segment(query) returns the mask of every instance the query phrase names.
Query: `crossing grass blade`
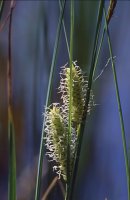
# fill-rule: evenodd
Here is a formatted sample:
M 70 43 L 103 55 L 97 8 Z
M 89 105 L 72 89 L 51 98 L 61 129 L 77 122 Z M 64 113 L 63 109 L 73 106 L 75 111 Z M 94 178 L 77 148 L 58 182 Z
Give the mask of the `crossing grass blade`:
M 113 15 L 114 11 L 116 7 L 117 0 L 111 0 L 108 8 L 107 16 L 106 17 L 107 24 L 108 26 Z M 106 29 L 105 25 L 104 25 L 102 33 L 100 42 L 99 47 L 97 53 L 96 60 L 95 61 L 93 74 L 95 74 L 96 67 L 98 62 L 98 60 L 101 50 L 104 39 Z
M 49 80 L 47 93 L 46 102 L 46 107 L 50 104 L 52 89 L 53 78 L 54 74 L 54 70 L 55 68 L 57 55 L 59 44 L 60 35 L 61 31 L 62 21 L 64 14 L 65 7 L 66 1 L 67 0 L 64 0 L 62 4 L 62 8 L 60 13 L 58 25 L 57 30 L 56 37 L 55 41 L 53 54 L 51 66 Z M 39 156 L 38 166 L 37 175 L 36 185 L 35 194 L 35 200 L 39 200 L 40 198 L 41 183 L 42 173 L 43 164 L 44 150 L 44 139 L 43 141 L 44 134 L 44 130 L 45 126 L 44 121 L 45 123 L 45 118 L 44 118 L 42 130 L 41 139 L 40 149 Z

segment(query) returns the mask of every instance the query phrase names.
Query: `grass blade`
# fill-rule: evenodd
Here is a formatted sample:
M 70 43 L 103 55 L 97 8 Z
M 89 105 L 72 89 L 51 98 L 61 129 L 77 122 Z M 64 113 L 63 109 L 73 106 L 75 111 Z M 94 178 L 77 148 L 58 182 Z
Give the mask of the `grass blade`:
M 105 27 L 104 30 L 103 30 L 100 42 L 99 46 L 96 57 L 94 65 L 93 76 L 94 77 L 97 65 L 99 57 L 101 50 L 104 38 L 105 34 Z
M 9 180 L 8 185 L 8 199 L 11 200 L 16 200 L 16 159 L 15 144 L 15 135 L 13 123 L 12 121 L 9 121 L 8 128 L 9 149 L 9 177 L 8 182 Z
M 58 179 L 57 175 L 52 181 L 45 192 L 41 200 L 46 200 L 49 194 L 54 187 L 57 183 Z
M 128 193 L 128 200 L 130 200 L 130 180 L 129 167 L 129 163 L 127 151 L 127 147 L 126 140 L 125 131 L 123 115 L 122 110 L 120 97 L 118 84 L 116 72 L 115 63 L 114 63 L 112 47 L 109 31 L 107 23 L 107 20 L 105 8 L 104 9 L 105 25 L 107 35 L 109 50 L 111 61 L 113 74 L 115 86 L 116 94 L 117 101 L 119 114 L 120 120 L 121 130 L 122 134 L 122 138 L 124 154 L 126 170 L 127 181 Z
M 65 28 L 64 18 L 62 21 L 64 33 L 67 47 L 67 49 L 69 57 L 70 59 L 70 54 L 69 45 L 67 37 L 66 26 Z M 61 10 L 62 8 L 62 2 L 63 1 L 59 0 L 59 5 Z
M 4 5 L 4 1 L 2 0 L 0 2 L 0 18 L 1 20 L 3 9 Z
M 14 7 L 13 5 L 13 1 L 11 1 L 10 15 L 9 21 L 9 25 L 8 42 L 8 62 L 7 71 L 7 75 L 8 99 L 8 130 L 9 148 L 9 171 L 8 188 L 8 199 L 11 200 L 16 200 L 16 160 L 15 143 L 15 135 L 13 119 L 12 98 L 12 54 L 11 50 L 12 50 L 11 46 L 12 28 L 12 16 Z
M 111 0 L 108 8 L 108 11 L 106 19 L 107 20 L 107 24 L 109 24 L 111 19 L 113 15 L 114 10 L 116 6 L 117 0 Z M 95 74 L 96 67 L 98 62 L 98 60 L 102 46 L 104 40 L 105 30 L 106 29 L 105 26 L 104 26 L 101 38 L 98 50 L 95 62 L 94 67 L 93 75 L 94 74 Z
M 73 54 L 73 41 L 74 25 L 74 1 L 72 0 L 70 2 L 70 59 L 69 63 L 70 69 L 70 88 L 69 105 L 69 114 L 68 118 L 69 116 L 68 129 L 68 134 L 67 151 L 67 185 L 66 194 L 66 198 L 67 200 L 69 196 L 70 186 L 70 180 L 71 182 L 70 175 L 70 150 L 71 138 L 72 134 L 71 136 L 72 124 L 72 70 Z
M 57 30 L 55 43 L 54 47 L 53 56 L 52 60 L 50 73 L 49 80 L 48 88 L 47 92 L 46 103 L 46 108 L 50 103 L 52 87 L 52 83 L 56 61 L 58 49 L 60 36 L 61 30 L 62 21 L 64 13 L 65 8 L 66 0 L 64 0 L 62 6 L 62 8 L 60 14 Z M 44 152 L 44 140 L 43 140 L 45 124 L 44 125 L 45 118 L 44 118 L 42 130 L 41 140 L 39 156 L 38 167 L 37 176 L 36 185 L 35 196 L 35 200 L 39 200 L 40 198 L 41 181 L 42 175 L 42 171 L 43 165 L 42 167 L 43 162 Z
M 96 29 L 94 45 L 92 57 L 92 59 L 90 71 L 88 84 L 88 88 L 86 101 L 85 106 L 87 109 L 89 101 L 90 97 L 90 93 L 92 85 L 93 79 L 94 66 L 97 49 L 99 35 L 101 24 L 103 12 L 103 7 L 104 1 L 100 0 L 99 8 L 98 13 L 97 25 Z M 71 188 L 69 198 L 71 200 L 73 199 L 73 195 L 74 187 L 75 182 L 78 169 L 79 160 L 81 149 L 82 142 L 83 138 L 83 135 L 85 126 L 86 116 L 85 119 L 82 120 L 82 123 L 80 128 L 80 132 L 78 140 L 78 144 L 76 157 L 75 162 L 73 173 L 71 185 Z
M 110 0 L 110 4 L 109 4 L 107 16 L 106 17 L 107 23 L 108 25 L 110 21 L 112 16 L 113 16 L 114 10 L 116 6 L 117 2 L 117 0 Z

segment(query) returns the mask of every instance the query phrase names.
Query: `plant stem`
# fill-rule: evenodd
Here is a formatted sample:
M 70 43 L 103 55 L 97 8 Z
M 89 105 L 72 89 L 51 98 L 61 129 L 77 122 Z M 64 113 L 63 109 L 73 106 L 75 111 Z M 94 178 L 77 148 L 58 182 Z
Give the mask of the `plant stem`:
M 109 49 L 111 61 L 113 74 L 115 86 L 117 101 L 118 105 L 118 109 L 119 113 L 120 121 L 122 136 L 123 147 L 124 153 L 125 162 L 126 170 L 127 181 L 128 193 L 128 200 L 130 200 L 130 180 L 129 167 L 129 163 L 127 151 L 126 137 L 124 123 L 123 115 L 122 110 L 120 97 L 118 84 L 116 71 L 115 64 L 113 58 L 112 45 L 111 43 L 109 31 L 106 18 L 106 12 L 104 7 L 105 26 L 108 40 L 108 43 Z
M 57 183 L 58 179 L 57 175 L 52 181 L 45 192 L 41 200 L 46 200 L 48 196 L 54 187 Z
M 15 143 L 15 134 L 14 130 L 13 113 L 12 95 L 12 50 L 11 46 L 12 30 L 12 17 L 14 5 L 14 1 L 12 0 L 10 4 L 11 4 L 10 9 L 9 27 L 8 40 L 8 57 L 7 74 L 7 83 L 8 91 L 7 89 L 8 95 L 8 131 L 9 149 L 9 171 L 8 188 L 8 199 L 11 200 L 16 200 L 16 160 Z
M 100 0 L 98 14 L 97 24 L 95 36 L 93 51 L 91 65 L 90 71 L 88 84 L 88 88 L 86 97 L 85 108 L 87 108 L 88 106 L 89 101 L 90 97 L 90 95 L 93 79 L 95 63 L 95 59 L 97 50 L 99 36 L 101 24 L 102 19 L 103 9 L 104 1 L 102 0 Z M 73 195 L 74 187 L 78 170 L 79 160 L 81 149 L 82 144 L 83 136 L 85 126 L 86 116 L 87 118 L 87 114 L 86 112 L 85 118 L 82 119 L 82 122 L 80 128 L 80 133 L 78 139 L 78 143 L 76 155 L 74 167 L 72 177 L 71 183 L 71 187 L 70 191 L 69 198 L 71 200 L 73 199 Z M 87 109 L 83 109 L 85 110 Z
M 72 83 L 73 85 L 72 80 L 73 82 L 72 77 L 72 67 L 73 63 L 72 65 L 73 55 L 73 41 L 74 25 L 74 0 L 71 0 L 70 3 L 71 7 L 70 5 L 70 63 L 69 61 L 70 69 L 70 89 L 69 106 L 69 117 L 68 130 L 68 134 L 67 151 L 67 184 L 66 199 L 68 199 L 69 192 L 70 188 L 70 180 L 71 182 L 70 175 L 70 148 L 71 140 L 72 134 L 71 136 L 72 124 L 72 109 L 71 111 L 72 107 Z
M 99 46 L 96 57 L 94 65 L 93 76 L 94 77 L 97 65 L 100 53 L 102 46 L 104 38 L 105 33 L 105 29 L 104 27 L 103 31 L 100 42 Z
M 70 59 L 70 54 L 69 45 L 67 37 L 66 26 L 65 28 L 64 18 L 62 21 L 64 32 L 66 42 L 68 54 Z M 62 2 L 63 1 L 59 0 L 59 5 L 61 10 L 62 8 Z
M 107 24 L 109 24 L 110 21 L 113 14 L 114 10 L 116 6 L 117 0 L 110 0 L 110 2 L 107 15 L 106 20 L 107 20 Z M 105 24 L 104 26 L 101 38 L 98 50 L 95 62 L 94 68 L 94 72 L 93 73 L 95 74 L 96 67 L 98 62 L 98 60 L 100 53 L 104 38 L 105 32 Z
M 110 0 L 110 1 L 107 14 L 106 18 L 107 22 L 108 25 L 110 21 L 112 16 L 117 3 L 117 0 Z
M 4 2 L 5 1 L 1 0 L 0 3 L 0 18 L 1 20 L 3 10 Z
M 46 109 L 50 103 L 52 87 L 53 76 L 54 74 L 54 70 L 56 62 L 57 55 L 59 43 L 60 36 L 61 30 L 62 21 L 64 13 L 65 8 L 66 0 L 64 0 L 62 5 L 63 5 L 61 10 L 57 29 L 55 44 L 54 47 L 53 56 L 52 60 L 50 73 L 48 87 L 46 101 Z M 42 130 L 41 140 L 39 156 L 38 166 L 37 177 L 36 183 L 35 196 L 35 200 L 39 200 L 40 198 L 41 181 L 42 175 L 43 162 L 44 152 L 44 138 L 43 140 L 44 135 L 45 121 L 45 116 L 44 118 Z

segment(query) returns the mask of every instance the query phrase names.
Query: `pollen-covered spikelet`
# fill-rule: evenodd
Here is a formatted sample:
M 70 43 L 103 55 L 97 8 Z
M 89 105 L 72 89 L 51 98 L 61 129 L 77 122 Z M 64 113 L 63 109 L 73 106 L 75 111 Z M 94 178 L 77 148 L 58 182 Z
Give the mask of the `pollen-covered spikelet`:
M 72 104 L 71 102 L 72 108 L 72 121 L 77 124 L 77 125 L 81 123 L 82 117 L 83 116 L 85 103 L 86 95 L 88 87 L 88 81 L 87 81 L 85 76 L 83 76 L 83 74 L 79 66 L 76 65 L 76 62 L 73 62 L 72 71 Z M 69 111 L 69 106 L 70 88 L 70 68 L 66 67 L 68 66 L 66 65 L 62 67 L 61 75 L 60 88 L 59 86 L 60 91 L 62 94 L 61 98 L 63 99 L 63 103 L 65 106 L 67 111 L 67 108 Z M 89 106 L 88 104 L 87 112 L 89 113 L 91 109 L 93 102 L 93 98 L 92 93 L 91 91 Z
M 57 173 L 59 177 L 59 179 L 61 175 L 66 182 L 67 178 L 66 176 L 67 172 L 67 144 L 68 128 L 65 121 L 63 116 L 61 115 L 63 114 L 62 112 L 63 108 L 58 105 L 60 104 L 54 103 L 46 109 L 45 116 L 45 130 L 46 136 L 44 139 L 46 140 L 45 144 L 48 151 L 47 151 L 46 155 L 48 155 L 50 159 L 50 161 L 55 161 L 56 165 L 53 168 Z M 76 135 L 74 131 L 74 129 L 72 129 L 73 131 L 72 135 L 73 135 L 70 146 L 71 150 L 71 156 L 70 154 L 71 161 L 70 172 L 71 174 L 73 161 L 74 159 L 74 155 L 76 143 Z
M 63 100 L 61 104 L 55 103 L 51 104 L 47 109 L 46 107 L 45 116 L 45 131 L 46 135 L 44 138 L 47 151 L 46 155 L 48 155 L 50 161 L 55 161 L 55 165 L 53 168 L 56 172 L 58 175 L 60 179 L 61 175 L 66 182 L 67 180 L 67 173 L 68 168 L 67 163 L 67 151 L 68 143 L 69 141 L 70 151 L 70 159 L 69 163 L 70 165 L 69 167 L 70 171 L 69 173 L 71 177 L 72 173 L 75 157 L 76 150 L 78 142 L 77 137 L 78 139 L 78 132 L 83 115 L 86 112 L 90 113 L 91 108 L 94 104 L 92 90 L 90 93 L 90 100 L 88 106 L 85 111 L 85 104 L 86 96 L 88 88 L 88 83 L 86 78 L 83 74 L 79 66 L 76 65 L 76 62 L 73 62 L 72 71 L 72 75 L 71 80 L 72 86 L 71 95 L 72 93 L 71 112 L 72 122 L 71 133 L 68 139 L 68 130 L 69 132 L 68 124 L 69 118 L 70 84 L 70 68 L 67 67 L 67 65 L 63 66 L 60 74 L 61 76 L 60 85 L 59 90 L 61 94 L 61 99 Z

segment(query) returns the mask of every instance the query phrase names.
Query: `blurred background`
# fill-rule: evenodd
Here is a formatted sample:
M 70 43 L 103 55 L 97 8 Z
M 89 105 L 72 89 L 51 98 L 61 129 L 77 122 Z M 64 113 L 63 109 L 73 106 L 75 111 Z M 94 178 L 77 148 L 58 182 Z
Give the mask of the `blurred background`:
M 14 119 L 16 138 L 17 164 L 17 200 L 33 200 L 36 179 L 38 156 L 40 144 L 44 110 L 49 74 L 53 52 L 59 15 L 59 2 L 55 0 L 31 1 L 18 0 L 13 12 L 12 33 L 12 54 L 13 76 L 13 105 Z M 75 191 L 75 200 L 127 200 L 127 191 L 125 167 L 120 125 L 116 96 L 111 66 L 109 63 L 102 75 L 94 82 L 93 86 L 95 103 L 97 104 L 93 109 L 91 114 L 87 119 L 80 162 L 79 171 Z M 112 18 L 109 25 L 110 32 L 116 66 L 118 80 L 126 132 L 127 140 L 128 154 L 130 151 L 130 136 L 129 132 L 130 128 L 130 94 L 129 90 L 130 86 L 130 69 L 129 65 L 130 61 L 130 28 L 129 24 L 130 14 L 130 1 L 118 1 Z M 98 5 L 99 1 L 79 0 L 75 0 L 75 18 L 74 41 L 74 59 L 83 70 L 89 72 L 96 22 Z M 8 176 L 8 145 L 7 122 L 7 78 L 6 80 L 7 66 L 8 36 L 8 21 L 4 28 L 0 33 L 0 197 L 1 200 L 7 200 Z M 53 93 L 52 102 L 61 101 L 57 96 L 57 89 L 59 85 L 59 77 L 60 67 L 69 61 L 63 29 L 62 29 L 53 85 Z M 43 185 L 42 196 L 56 175 L 52 169 L 52 164 L 47 162 L 45 157 L 43 168 Z M 96 73 L 98 76 L 110 57 L 108 48 L 106 35 L 100 56 Z M 62 200 L 63 196 L 60 184 L 57 183 L 47 198 L 49 200 Z M 70 20 L 69 16 L 70 6 L 70 1 L 67 1 L 64 18 L 68 37 L 69 39 L 69 31 Z M 5 6 L 1 21 L 3 21 L 9 11 L 10 1 L 5 1 Z M 106 7 L 110 4 L 106 1 Z

